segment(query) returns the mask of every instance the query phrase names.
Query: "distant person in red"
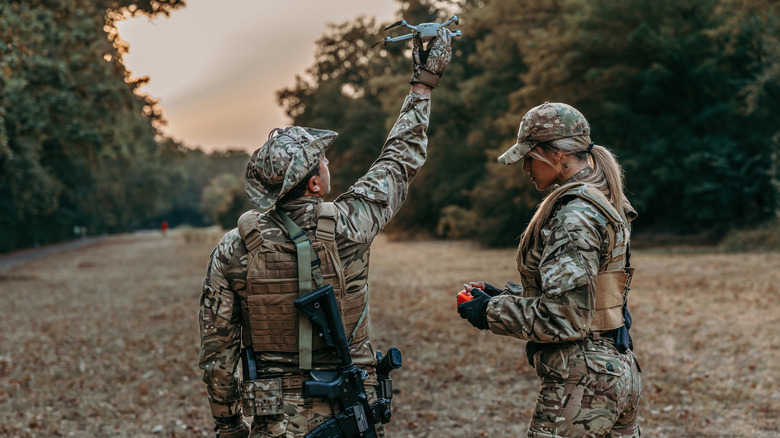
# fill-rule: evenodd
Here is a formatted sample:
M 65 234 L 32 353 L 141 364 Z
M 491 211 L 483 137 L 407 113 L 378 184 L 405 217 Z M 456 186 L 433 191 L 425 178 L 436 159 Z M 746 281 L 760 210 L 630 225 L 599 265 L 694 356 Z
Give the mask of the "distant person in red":
M 167 221 L 163 221 L 161 225 L 161 231 L 164 238 L 166 235 L 166 233 L 169 227 L 169 225 Z

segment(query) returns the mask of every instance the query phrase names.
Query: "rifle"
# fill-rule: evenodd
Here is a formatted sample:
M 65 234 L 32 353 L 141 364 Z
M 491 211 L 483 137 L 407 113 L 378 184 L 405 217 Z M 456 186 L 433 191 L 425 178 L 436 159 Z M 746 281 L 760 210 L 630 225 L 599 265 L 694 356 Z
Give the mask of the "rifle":
M 326 397 L 332 405 L 337 402 L 343 410 L 306 434 L 306 438 L 359 437 L 373 438 L 377 436 L 374 423 L 388 423 L 391 417 L 390 402 L 392 395 L 392 380 L 388 375 L 393 369 L 401 368 L 402 358 L 399 350 L 395 348 L 389 349 L 385 358 L 377 351 L 378 360 L 377 371 L 379 382 L 377 394 L 379 400 L 372 404 L 368 403 L 363 381 L 368 377 L 367 371 L 357 369 L 352 361 L 344 329 L 332 286 L 326 285 L 294 301 L 295 307 L 307 315 L 326 344 L 335 348 L 341 365 L 335 371 L 311 371 L 312 380 L 306 381 L 303 386 L 303 397 Z

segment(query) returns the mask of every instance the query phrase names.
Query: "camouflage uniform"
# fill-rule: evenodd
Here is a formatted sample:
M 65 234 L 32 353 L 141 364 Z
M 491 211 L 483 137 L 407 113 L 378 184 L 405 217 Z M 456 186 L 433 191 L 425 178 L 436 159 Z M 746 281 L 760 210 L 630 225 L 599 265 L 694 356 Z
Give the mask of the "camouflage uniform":
M 612 258 L 607 229 L 609 220 L 594 204 L 573 194 L 577 187 L 561 195 L 559 208 L 547 221 L 530 253 L 517 256 L 522 285 L 508 284 L 509 291 L 491 299 L 486 310 L 490 330 L 497 334 L 512 336 L 539 343 L 541 348 L 532 355 L 533 364 L 541 381 L 541 389 L 529 431 L 531 437 L 565 437 L 638 436 L 637 415 L 641 385 L 635 357 L 630 350 L 623 354 L 618 352 L 613 341 L 591 332 L 597 273 L 604 270 Z M 622 241 L 629 238 L 628 226 L 618 227 L 616 239 Z M 591 170 L 584 168 L 574 179 Z
M 624 325 L 621 311 L 625 297 L 618 292 L 617 315 L 603 311 L 605 285 L 613 274 L 625 275 L 621 290 L 626 294 L 630 276 L 625 268 L 630 227 L 601 192 L 577 181 L 588 176 L 593 169 L 587 167 L 562 184 L 569 187 L 560 197 L 529 249 L 518 251 L 518 267 L 522 284 L 508 283 L 506 291 L 487 300 L 484 326 L 497 334 L 512 336 L 529 341 L 527 351 L 541 381 L 541 389 L 528 433 L 528 437 L 639 437 L 637 418 L 641 387 L 637 362 L 631 350 L 621 354 L 611 336 L 615 328 Z M 586 119 L 578 110 L 566 104 L 545 102 L 529 111 L 522 119 L 515 144 L 499 157 L 499 162 L 509 165 L 519 162 L 538 144 L 571 137 L 579 137 L 587 144 L 590 140 L 590 129 Z M 636 214 L 626 202 L 624 213 L 630 221 Z M 586 150 L 591 151 L 592 141 Z
M 345 193 L 337 197 L 336 241 L 345 276 L 346 294 L 367 291 L 369 250 L 371 242 L 396 214 L 407 196 L 409 184 L 425 162 L 427 143 L 426 131 L 429 123 L 430 99 L 413 92 L 405 100 L 399 117 L 391 131 L 379 157 L 364 176 Z M 212 413 L 216 417 L 229 417 L 241 412 L 240 380 L 237 371 L 241 341 L 241 301 L 246 300 L 247 250 L 237 228 L 226 234 L 212 254 L 202 289 L 200 311 L 201 350 L 199 363 L 204 372 L 203 380 L 207 384 Z M 331 406 L 325 401 L 303 399 L 300 392 L 284 391 L 283 414 L 256 417 L 250 435 L 254 437 L 300 437 L 323 421 L 331 417 Z M 277 206 L 307 233 L 313 232 L 317 223 L 315 211 L 320 198 L 304 197 Z M 263 375 L 288 376 L 298 373 L 297 353 L 264 354 L 259 352 L 258 373 Z M 372 371 L 376 361 L 368 337 L 349 346 L 357 367 Z M 332 139 L 323 145 L 315 143 L 322 135 L 315 133 L 316 138 L 300 151 L 302 157 L 323 152 Z M 261 170 L 268 177 L 278 177 L 281 188 L 292 184 L 289 173 L 273 168 Z M 261 211 L 274 211 L 256 199 L 258 186 L 251 183 L 252 172 L 247 173 L 247 192 Z M 376 399 L 372 388 L 366 384 L 370 403 Z M 265 160 L 272 168 L 274 157 L 258 157 L 259 162 Z M 315 353 L 313 366 L 317 368 L 318 358 Z M 267 232 L 277 233 L 282 232 L 279 228 Z

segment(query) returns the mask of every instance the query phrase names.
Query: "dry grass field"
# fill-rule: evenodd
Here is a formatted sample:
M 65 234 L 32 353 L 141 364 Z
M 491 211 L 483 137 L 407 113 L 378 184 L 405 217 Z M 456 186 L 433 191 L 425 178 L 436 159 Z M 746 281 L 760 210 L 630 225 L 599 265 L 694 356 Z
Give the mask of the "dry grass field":
M 88 246 L 35 259 L 0 271 L 0 322 L 0 437 L 167 437 L 214 436 L 205 391 L 196 365 L 199 345 L 197 329 L 198 295 L 208 256 L 220 233 L 176 230 L 164 239 L 157 233 L 108 237 Z M 700 252 L 636 250 L 631 262 L 638 269 L 631 296 L 636 352 L 643 369 L 642 430 L 649 437 L 780 437 L 780 254 L 725 255 Z M 456 315 L 454 296 L 464 281 L 481 279 L 496 285 L 516 279 L 513 250 L 488 250 L 467 242 L 392 242 L 379 237 L 372 254 L 371 287 L 371 317 L 374 348 L 399 347 L 404 355 L 404 367 L 393 375 L 400 392 L 394 399 L 394 417 L 387 436 L 406 437 L 523 437 L 535 400 L 538 380 L 524 358 L 524 341 L 478 331 Z

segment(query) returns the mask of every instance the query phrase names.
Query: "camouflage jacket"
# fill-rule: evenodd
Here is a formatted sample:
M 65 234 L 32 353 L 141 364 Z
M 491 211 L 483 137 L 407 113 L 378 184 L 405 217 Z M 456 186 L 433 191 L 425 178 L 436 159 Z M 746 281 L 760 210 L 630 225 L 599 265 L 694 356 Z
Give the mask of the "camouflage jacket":
M 491 299 L 487 309 L 489 327 L 494 333 L 512 336 L 541 343 L 561 343 L 585 338 L 589 333 L 593 315 L 593 303 L 596 287 L 596 276 L 610 258 L 610 248 L 607 229 L 608 219 L 596 206 L 580 197 L 568 196 L 566 191 L 560 198 L 558 207 L 544 225 L 533 249 L 524 258 L 524 266 L 518 266 L 522 285 L 508 282 L 508 292 Z M 631 234 L 626 223 L 618 228 L 617 239 L 628 239 Z M 636 213 L 627 205 L 627 213 L 631 218 Z
M 344 268 L 347 293 L 367 289 L 369 251 L 371 242 L 397 213 L 407 196 L 409 184 L 424 163 L 427 155 L 427 129 L 429 122 L 430 100 L 413 92 L 405 100 L 399 117 L 391 131 L 378 158 L 363 177 L 358 180 L 347 192 L 338 196 L 335 202 L 338 212 L 336 227 L 336 242 Z M 237 369 L 241 344 L 241 314 L 240 297 L 245 295 L 247 250 L 236 228 L 226 233 L 211 255 L 200 298 L 200 323 L 201 345 L 199 365 L 203 372 L 203 380 L 207 385 L 212 412 L 215 417 L 231 416 L 240 411 L 240 393 Z M 316 227 L 315 211 L 319 198 L 306 197 L 279 206 L 303 229 L 309 231 Z M 373 351 L 368 338 L 359 345 L 352 345 L 351 349 Z M 291 362 L 280 355 L 278 363 Z

